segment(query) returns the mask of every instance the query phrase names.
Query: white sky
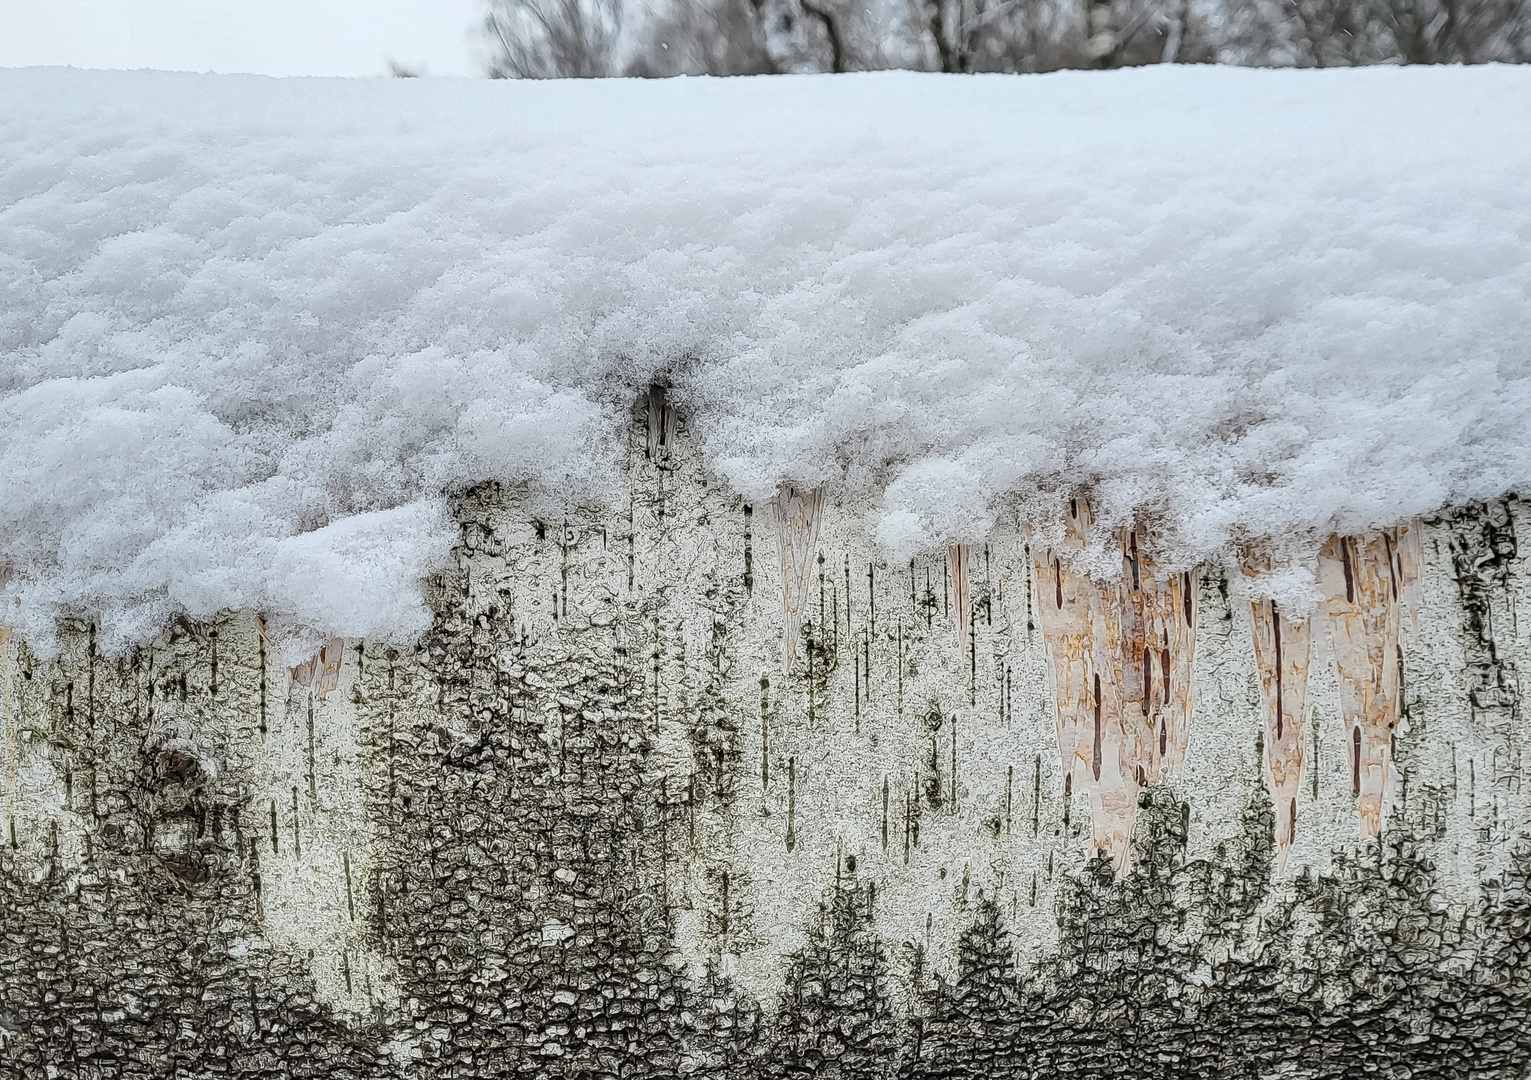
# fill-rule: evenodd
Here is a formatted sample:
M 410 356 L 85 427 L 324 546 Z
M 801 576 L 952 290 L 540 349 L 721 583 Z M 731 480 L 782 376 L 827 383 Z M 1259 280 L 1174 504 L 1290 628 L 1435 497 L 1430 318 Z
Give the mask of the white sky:
M 436 75 L 480 75 L 478 28 L 484 10 L 482 0 L 0 0 L 0 66 L 63 65 L 97 68 L 139 68 L 294 75 L 385 75 L 389 58 Z

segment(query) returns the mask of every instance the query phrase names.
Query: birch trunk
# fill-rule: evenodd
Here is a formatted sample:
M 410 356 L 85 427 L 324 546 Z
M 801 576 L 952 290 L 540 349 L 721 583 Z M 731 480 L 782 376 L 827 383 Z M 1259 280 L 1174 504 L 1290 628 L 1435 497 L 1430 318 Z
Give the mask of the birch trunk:
M 276 663 L 254 612 L 174 626 L 125 657 L 101 655 L 88 623 L 66 628 L 62 653 L 44 660 L 15 638 L 1 643 L 0 1074 L 31 1077 L 1027 1077 L 1522 1076 L 1531 1058 L 1526 746 L 1517 671 L 1527 659 L 1526 509 L 1514 499 L 1456 510 L 1403 532 L 1334 540 L 1319 562 L 1328 600 L 1312 625 L 1230 599 L 1223 569 L 1160 567 L 1146 531 L 1120 533 L 1122 576 L 1097 583 L 1073 565 L 1094 524 L 1081 499 L 1056 551 L 1037 546 L 1012 525 L 908 565 L 888 566 L 862 533 L 865 507 L 790 489 L 762 512 L 709 479 L 673 410 L 638 409 L 626 476 L 632 511 L 576 513 L 561 529 L 533 519 L 514 493 L 484 485 L 460 498 L 456 566 L 430 584 L 435 626 L 421 642 L 333 641 L 295 671 Z

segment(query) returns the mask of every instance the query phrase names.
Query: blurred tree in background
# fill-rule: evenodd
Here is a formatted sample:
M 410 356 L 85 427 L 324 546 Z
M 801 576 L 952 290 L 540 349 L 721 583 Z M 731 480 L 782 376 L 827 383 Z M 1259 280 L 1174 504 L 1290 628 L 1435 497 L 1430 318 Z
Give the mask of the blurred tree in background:
M 896 68 L 956 72 L 1033 72 L 1072 68 L 1107 68 L 1167 62 L 1312 67 L 1397 63 L 1526 62 L 1531 59 L 1531 0 L 490 0 L 486 26 L 492 53 L 491 76 L 525 78 L 832 72 Z

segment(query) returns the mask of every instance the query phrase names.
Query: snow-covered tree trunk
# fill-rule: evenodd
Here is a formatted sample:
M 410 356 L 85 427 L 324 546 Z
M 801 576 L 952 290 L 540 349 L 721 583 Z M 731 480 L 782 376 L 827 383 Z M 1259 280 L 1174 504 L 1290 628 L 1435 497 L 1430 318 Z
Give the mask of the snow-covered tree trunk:
M 485 485 L 458 498 L 457 565 L 432 583 L 433 630 L 419 643 L 335 639 L 297 671 L 277 664 L 255 612 L 175 626 L 127 656 L 101 656 L 88 623 L 68 628 L 56 659 L 4 642 L 0 920 L 0 1074 L 33 1077 L 551 1077 L 1522 1076 L 1531 1058 L 1527 736 L 1516 673 L 1531 648 L 1531 583 L 1515 544 L 1529 517 L 1515 499 L 1457 509 L 1403 533 L 1337 540 L 1321 555 L 1327 602 L 1310 621 L 1230 597 L 1229 568 L 1155 567 L 1145 535 L 1124 534 L 1121 581 L 1076 575 L 1067 548 L 1093 527 L 1081 500 L 1059 551 L 1041 549 L 1014 527 L 905 565 L 887 565 L 864 536 L 864 508 L 800 490 L 751 506 L 707 475 L 672 411 L 659 402 L 635 414 L 623 510 L 537 520 L 511 492 Z

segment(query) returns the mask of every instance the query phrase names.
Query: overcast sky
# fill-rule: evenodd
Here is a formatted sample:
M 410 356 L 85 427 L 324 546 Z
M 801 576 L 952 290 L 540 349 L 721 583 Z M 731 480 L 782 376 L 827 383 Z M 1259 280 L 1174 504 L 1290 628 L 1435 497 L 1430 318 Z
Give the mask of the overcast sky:
M 139 68 L 294 75 L 377 75 L 387 73 L 389 59 L 439 75 L 479 75 L 477 32 L 483 0 L 0 0 L 0 66 L 63 65 L 98 68 Z

